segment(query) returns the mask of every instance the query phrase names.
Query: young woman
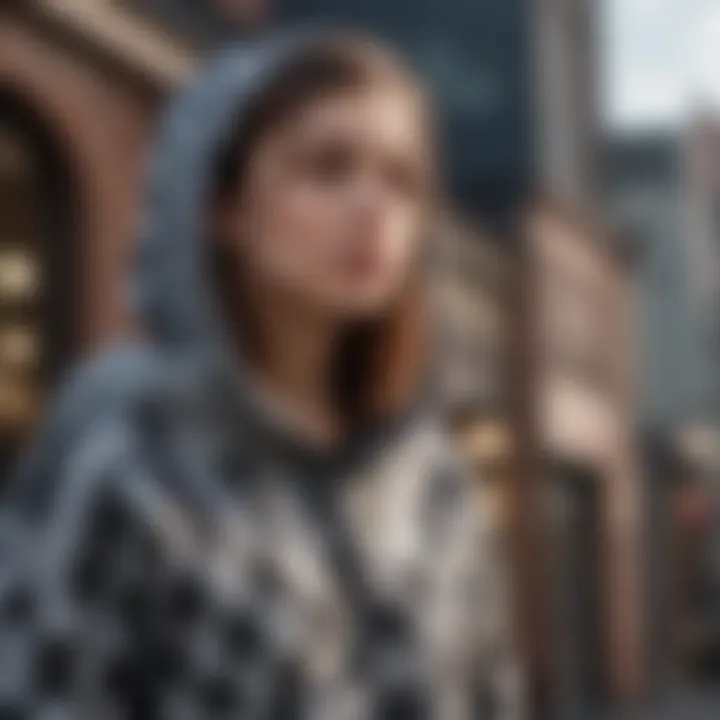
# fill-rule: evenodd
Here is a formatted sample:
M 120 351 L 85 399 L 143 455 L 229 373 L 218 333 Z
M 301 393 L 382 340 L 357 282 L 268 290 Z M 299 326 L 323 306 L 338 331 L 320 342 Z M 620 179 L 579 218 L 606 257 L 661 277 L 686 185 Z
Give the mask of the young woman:
M 67 389 L 54 419 L 20 474 L 8 512 L 25 527 L 21 561 L 7 559 L 1 623 L 0 704 L 2 717 L 135 718 L 440 718 L 477 718 L 492 695 L 503 718 L 517 713 L 505 602 L 494 559 L 434 412 L 424 306 L 423 265 L 437 182 L 430 116 L 422 87 L 390 52 L 354 35 L 323 32 L 232 51 L 223 57 L 172 107 L 159 144 L 133 288 L 144 341 L 94 363 Z

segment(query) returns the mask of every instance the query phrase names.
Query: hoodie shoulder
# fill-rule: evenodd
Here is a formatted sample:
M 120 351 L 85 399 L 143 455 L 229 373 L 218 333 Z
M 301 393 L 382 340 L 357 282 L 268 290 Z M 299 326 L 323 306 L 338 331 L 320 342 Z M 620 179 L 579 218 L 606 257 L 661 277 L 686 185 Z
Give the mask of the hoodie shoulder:
M 81 363 L 61 384 L 31 444 L 26 448 L 11 477 L 4 503 L 16 511 L 31 517 L 42 515 L 46 512 L 55 494 L 61 473 L 59 469 L 101 421 L 114 416 L 118 419 L 140 398 L 145 395 L 158 375 L 160 362 L 153 349 L 142 344 L 127 344 L 110 349 Z

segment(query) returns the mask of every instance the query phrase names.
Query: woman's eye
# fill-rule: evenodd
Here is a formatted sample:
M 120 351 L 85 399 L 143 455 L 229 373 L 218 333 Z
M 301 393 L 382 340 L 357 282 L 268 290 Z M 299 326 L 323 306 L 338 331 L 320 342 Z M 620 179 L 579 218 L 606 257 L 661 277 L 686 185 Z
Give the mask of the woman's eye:
M 409 163 L 398 161 L 388 164 L 385 170 L 385 181 L 392 191 L 404 197 L 411 198 L 420 198 L 424 193 L 425 183 L 421 172 Z
M 346 180 L 353 173 L 354 161 L 353 155 L 349 148 L 339 145 L 332 145 L 314 151 L 307 155 L 304 163 L 305 169 L 312 178 L 323 183 L 333 183 Z

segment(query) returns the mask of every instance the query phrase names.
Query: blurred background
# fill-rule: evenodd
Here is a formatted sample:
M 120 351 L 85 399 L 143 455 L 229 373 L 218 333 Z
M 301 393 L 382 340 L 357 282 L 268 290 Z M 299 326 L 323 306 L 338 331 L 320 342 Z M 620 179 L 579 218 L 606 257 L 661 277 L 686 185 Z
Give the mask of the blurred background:
M 622 709 L 647 717 L 720 718 L 720 0 L 14 0 L 0 8 L 0 482 L 35 428 L 53 389 L 69 364 L 127 330 L 123 281 L 137 223 L 146 160 L 162 105 L 209 51 L 225 42 L 301 21 L 331 20 L 362 27 L 399 42 L 432 86 L 442 113 L 448 200 L 434 269 L 444 309 L 445 399 L 458 444 L 477 470 L 477 502 L 488 507 L 503 545 L 514 592 L 515 627 L 534 717 L 613 717 Z

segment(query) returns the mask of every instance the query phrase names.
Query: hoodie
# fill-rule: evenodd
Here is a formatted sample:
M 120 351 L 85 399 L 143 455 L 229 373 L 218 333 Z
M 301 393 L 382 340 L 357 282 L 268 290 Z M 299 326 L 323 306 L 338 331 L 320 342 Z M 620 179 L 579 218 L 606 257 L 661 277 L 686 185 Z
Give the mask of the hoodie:
M 132 301 L 150 339 L 113 349 L 79 370 L 61 393 L 54 411 L 17 474 L 0 515 L 0 713 L 1 717 L 134 718 L 349 718 L 484 718 L 490 696 L 503 717 L 516 716 L 515 674 L 508 629 L 507 604 L 494 542 L 471 503 L 465 475 L 447 444 L 431 403 L 418 401 L 404 413 L 364 429 L 330 453 L 308 448 L 252 383 L 221 322 L 205 257 L 204 222 L 217 154 L 241 119 L 248 99 L 306 36 L 290 36 L 223 52 L 172 104 L 162 126 L 151 170 L 146 210 L 132 282 Z

